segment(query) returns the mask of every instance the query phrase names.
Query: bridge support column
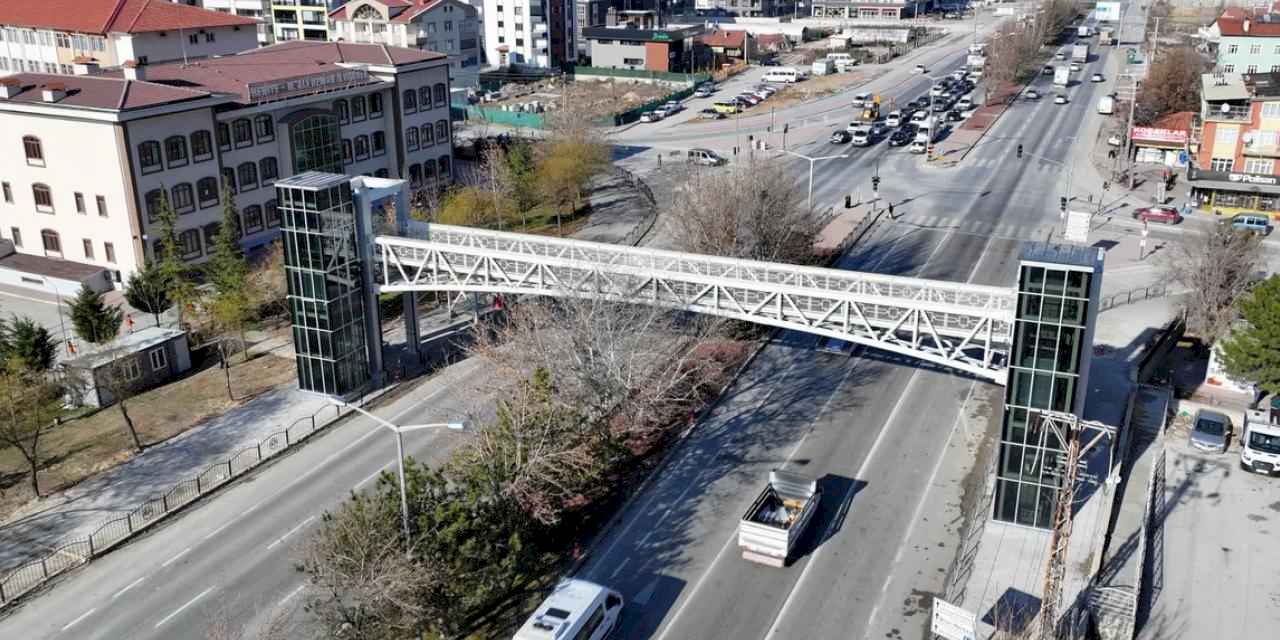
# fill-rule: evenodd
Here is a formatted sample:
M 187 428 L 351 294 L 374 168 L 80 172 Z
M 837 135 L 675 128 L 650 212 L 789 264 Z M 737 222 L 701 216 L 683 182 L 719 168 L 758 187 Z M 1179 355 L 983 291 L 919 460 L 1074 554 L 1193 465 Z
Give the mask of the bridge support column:
M 418 362 L 422 362 L 421 342 L 419 326 L 418 312 L 415 292 L 404 292 L 401 297 L 403 308 L 402 314 L 407 346 L 412 354 L 416 357 Z

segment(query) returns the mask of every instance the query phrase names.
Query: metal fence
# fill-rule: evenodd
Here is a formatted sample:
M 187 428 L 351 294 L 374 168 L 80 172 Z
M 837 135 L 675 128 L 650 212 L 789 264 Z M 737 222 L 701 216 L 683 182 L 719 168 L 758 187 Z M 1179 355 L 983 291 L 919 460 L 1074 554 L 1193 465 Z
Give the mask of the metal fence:
M 631 172 L 616 166 L 614 170 L 620 173 L 627 181 L 631 187 L 639 191 L 648 204 L 645 218 L 623 237 L 617 244 L 637 246 L 652 229 L 656 223 L 657 211 L 657 205 L 656 200 L 648 184 Z
M 1100 301 L 1099 311 L 1105 311 L 1116 307 L 1143 301 L 1167 296 L 1170 292 L 1168 284 L 1162 282 L 1102 297 Z
M 259 441 L 232 454 L 228 459 L 214 463 L 193 477 L 179 482 L 167 492 L 143 502 L 126 515 L 104 522 L 87 537 L 61 542 L 46 556 L 18 567 L 0 576 L 0 607 L 5 606 L 64 571 L 85 564 L 130 537 L 257 466 L 277 454 L 304 441 L 311 435 L 351 411 L 334 406 L 326 406 Z M 355 403 L 361 407 L 366 403 L 362 395 Z

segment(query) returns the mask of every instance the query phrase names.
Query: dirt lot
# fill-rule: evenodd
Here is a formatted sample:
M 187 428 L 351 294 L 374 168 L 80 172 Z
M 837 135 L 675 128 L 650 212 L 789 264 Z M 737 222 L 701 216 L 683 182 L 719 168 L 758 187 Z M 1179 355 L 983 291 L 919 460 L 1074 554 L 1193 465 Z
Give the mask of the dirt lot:
M 835 94 L 852 87 L 866 83 L 887 72 L 885 68 L 857 68 L 851 72 L 811 77 L 803 82 L 786 86 L 769 100 L 769 106 L 780 109 L 811 100 Z
M 168 385 L 141 394 L 128 402 L 128 408 L 144 445 L 153 445 L 173 437 L 257 395 L 293 381 L 295 374 L 295 362 L 268 353 L 231 369 L 232 388 L 237 401 L 227 400 L 223 371 L 215 366 Z M 132 443 L 118 408 L 113 406 L 61 424 L 41 439 L 41 454 L 47 462 L 39 475 L 41 491 L 45 494 L 71 486 L 94 474 L 122 463 L 133 455 Z M 15 448 L 0 449 L 0 521 L 32 498 L 27 461 Z
M 661 84 L 651 84 L 623 79 L 615 79 L 604 81 L 586 80 L 566 83 L 558 78 L 531 85 L 508 85 L 503 87 L 503 94 L 519 94 L 494 102 L 483 103 L 481 107 L 500 108 L 507 105 L 521 105 L 536 101 L 541 103 L 549 110 L 553 110 L 566 100 L 573 105 L 586 108 L 593 118 L 626 111 L 658 98 L 668 95 L 677 89 L 673 86 Z

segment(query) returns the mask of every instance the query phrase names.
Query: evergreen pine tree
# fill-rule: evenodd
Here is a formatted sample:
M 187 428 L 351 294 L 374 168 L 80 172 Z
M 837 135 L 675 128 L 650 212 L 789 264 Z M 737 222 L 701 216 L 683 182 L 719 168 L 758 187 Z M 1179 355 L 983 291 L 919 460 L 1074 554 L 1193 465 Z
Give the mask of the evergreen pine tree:
M 1219 343 L 1220 352 L 1224 369 L 1233 378 L 1253 382 L 1269 393 L 1280 393 L 1280 276 L 1274 275 L 1257 285 L 1237 302 L 1243 320 L 1248 324 L 1234 328 L 1231 334 Z
M 161 267 L 157 263 L 152 262 L 139 271 L 134 272 L 130 277 L 124 290 L 124 297 L 130 306 L 153 315 L 158 326 L 160 322 L 160 315 L 173 305 L 172 304 Z
M 168 298 L 178 309 L 178 324 L 182 326 L 185 312 L 197 299 L 198 293 L 190 277 L 189 271 L 182 257 L 182 252 L 176 231 L 177 217 L 167 197 L 162 191 L 161 205 L 158 215 L 158 232 L 160 243 L 156 266 L 164 283 Z
M 56 343 L 48 331 L 29 317 L 15 317 L 10 326 L 10 339 L 9 360 L 22 368 L 36 372 L 43 372 L 48 370 L 55 364 L 57 347 Z
M 118 334 L 123 317 L 123 311 L 117 306 L 107 305 L 101 294 L 83 285 L 76 297 L 68 303 L 68 311 L 75 333 L 82 339 L 93 344 L 105 344 L 115 339 Z

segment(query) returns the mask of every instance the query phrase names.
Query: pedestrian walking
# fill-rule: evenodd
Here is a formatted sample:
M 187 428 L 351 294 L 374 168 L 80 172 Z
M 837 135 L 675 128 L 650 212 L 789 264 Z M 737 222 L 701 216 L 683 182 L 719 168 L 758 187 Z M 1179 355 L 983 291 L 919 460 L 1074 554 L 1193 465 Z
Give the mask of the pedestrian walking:
M 891 201 L 888 205 L 888 213 L 891 219 L 895 219 L 894 216 L 894 206 L 892 202 Z

